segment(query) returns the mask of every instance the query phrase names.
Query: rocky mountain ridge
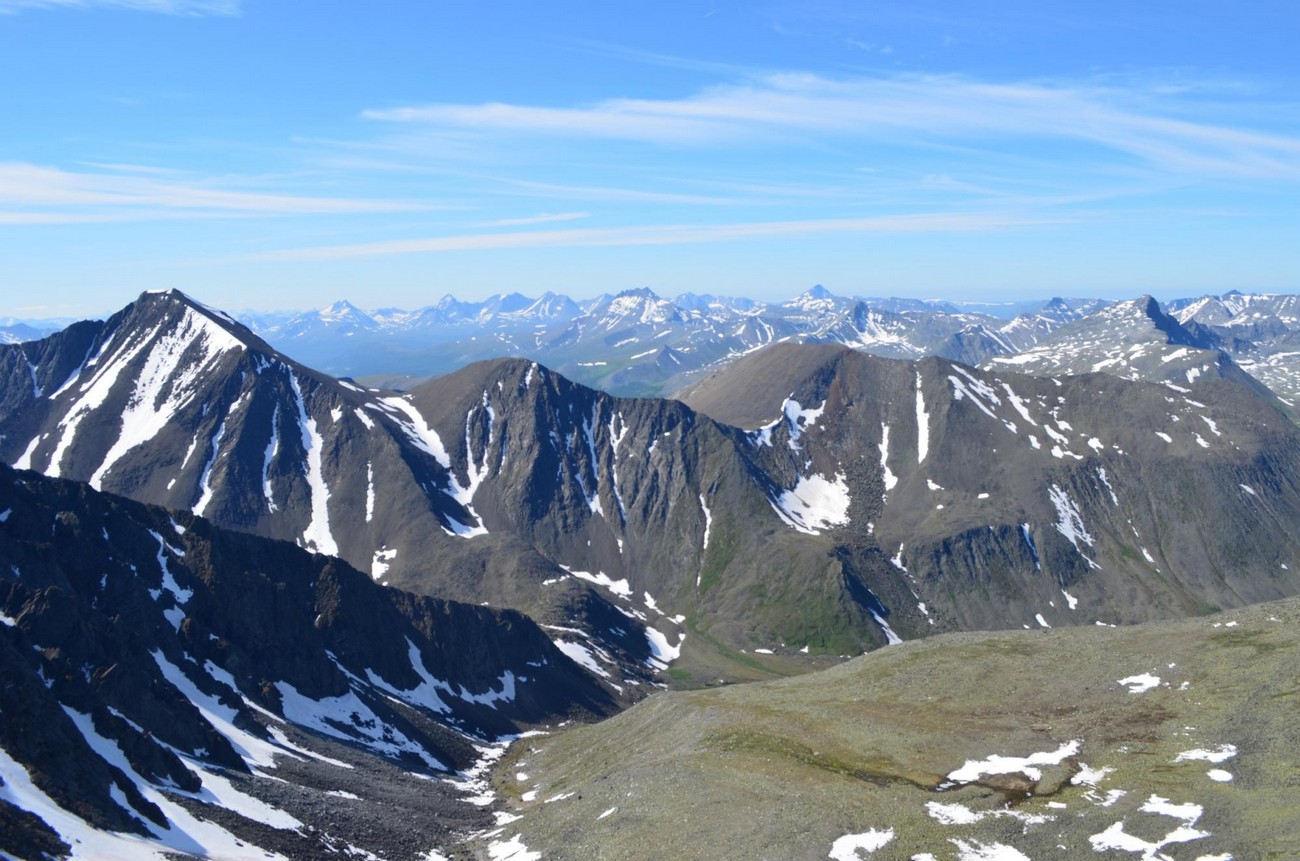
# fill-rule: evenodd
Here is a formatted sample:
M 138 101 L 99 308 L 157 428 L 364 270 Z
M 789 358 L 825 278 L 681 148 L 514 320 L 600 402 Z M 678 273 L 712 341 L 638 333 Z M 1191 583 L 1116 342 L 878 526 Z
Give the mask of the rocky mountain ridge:
M 232 321 L 178 294 L 147 295 L 106 324 L 81 324 L 44 341 L 0 349 L 0 454 L 12 462 L 152 502 L 196 511 L 221 524 L 337 554 L 381 582 L 428 594 L 519 609 L 534 615 L 559 647 L 601 676 L 612 696 L 632 696 L 668 665 L 691 678 L 763 676 L 808 653 L 831 657 L 945 630 L 1126 622 L 1185 615 L 1296 593 L 1300 554 L 1291 525 L 1300 517 L 1300 431 L 1253 387 L 1225 378 L 1153 385 L 1097 373 L 1060 379 L 988 372 L 940 359 L 894 362 L 836 345 L 783 344 L 740 358 L 674 401 L 615 398 L 522 359 L 479 363 L 399 395 L 330 379 L 293 362 Z
M 193 515 L 143 505 L 72 482 L 0 466 L 0 651 L 6 693 L 0 705 L 0 850 L 12 857 L 162 857 L 165 852 L 227 858 L 301 857 L 338 852 L 399 858 L 427 857 L 492 824 L 475 800 L 485 792 L 476 777 L 507 739 L 543 723 L 605 716 L 617 708 L 614 700 L 523 615 L 386 590 L 337 559 L 244 533 L 224 531 Z
M 317 311 L 249 312 L 239 315 L 255 332 L 298 360 L 336 376 L 363 377 L 377 385 L 404 388 L 479 360 L 515 355 L 541 362 L 574 380 L 621 395 L 659 396 L 671 393 L 742 355 L 775 341 L 834 342 L 889 358 L 941 357 L 973 365 L 1020 362 L 1028 373 L 1089 353 L 1101 370 L 1128 377 L 1137 372 L 1159 380 L 1171 369 L 1153 361 L 1121 363 L 1114 353 L 1136 347 L 1131 325 L 1107 333 L 1135 304 L 1131 301 L 1054 298 L 1045 302 L 989 303 L 837 296 L 819 285 L 783 304 L 761 303 L 750 299 L 686 293 L 667 300 L 645 287 L 578 302 L 551 292 L 535 299 L 516 293 L 495 295 L 481 302 L 466 302 L 448 294 L 432 305 L 412 311 L 385 307 L 365 312 L 343 299 Z M 1295 310 L 1300 296 L 1233 293 L 1174 300 L 1144 316 L 1171 316 L 1198 348 L 1219 350 L 1294 407 L 1300 400 L 1300 321 Z M 9 328 L 0 327 L 0 341 L 36 340 L 62 328 L 51 321 L 9 321 Z M 1177 334 L 1157 325 L 1151 333 L 1167 344 L 1180 344 Z M 1136 307 L 1156 304 L 1144 296 Z

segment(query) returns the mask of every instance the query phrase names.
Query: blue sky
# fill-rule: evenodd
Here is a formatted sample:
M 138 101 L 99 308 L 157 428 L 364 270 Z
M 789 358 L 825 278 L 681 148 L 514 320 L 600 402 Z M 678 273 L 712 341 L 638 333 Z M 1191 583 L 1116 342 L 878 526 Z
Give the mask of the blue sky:
M 837 293 L 994 300 L 1065 295 L 1176 297 L 1230 289 L 1300 292 L 1300 4 L 1286 2 L 998 2 L 676 1 L 654 2 L 274 2 L 270 0 L 0 0 L 0 280 L 0 316 L 89 316 L 122 307 L 142 290 L 176 287 L 223 309 L 313 307 L 344 297 L 363 307 L 428 305 L 448 291 L 466 299 L 512 291 L 587 296 L 634 287 L 785 299 L 818 282 Z

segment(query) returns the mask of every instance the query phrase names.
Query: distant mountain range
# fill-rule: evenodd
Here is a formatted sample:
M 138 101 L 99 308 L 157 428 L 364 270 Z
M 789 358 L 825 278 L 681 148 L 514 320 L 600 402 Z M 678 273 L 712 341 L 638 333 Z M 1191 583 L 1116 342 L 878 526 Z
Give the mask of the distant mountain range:
M 391 308 L 364 311 L 344 300 L 315 311 L 248 312 L 235 315 L 270 344 L 308 366 L 336 377 L 358 378 L 371 385 L 405 388 L 480 360 L 509 356 L 533 359 L 578 382 L 624 396 L 667 396 L 733 359 L 773 342 L 837 343 L 887 358 L 942 357 L 967 364 L 1014 367 L 1029 373 L 1070 373 L 1094 368 L 1132 378 L 1165 379 L 1177 368 L 1196 364 L 1187 353 L 1161 364 L 1151 355 L 1163 345 L 1162 358 L 1183 347 L 1220 352 L 1283 398 L 1293 414 L 1300 400 L 1300 295 L 1239 293 L 1175 300 L 1164 307 L 1147 296 L 1133 302 L 1079 298 L 997 304 L 892 298 L 839 297 L 819 285 L 782 304 L 688 292 L 668 300 L 645 288 L 578 301 L 551 292 L 535 299 L 513 292 L 470 303 L 447 295 L 433 305 L 413 311 Z M 0 321 L 0 342 L 16 343 L 46 337 L 72 321 L 9 319 Z M 1143 340 L 1151 343 L 1146 362 L 1131 356 L 1126 364 L 1106 351 L 1119 337 L 1130 350 Z
M 645 287 L 580 302 L 550 292 L 535 300 L 518 294 L 496 295 L 482 302 L 463 302 L 449 295 L 434 305 L 415 311 L 380 309 L 367 313 L 343 300 L 319 311 L 246 314 L 241 318 L 267 341 L 309 365 L 335 375 L 403 384 L 454 370 L 476 360 L 508 355 L 534 359 L 577 381 L 621 395 L 661 395 L 675 390 L 706 370 L 775 341 L 839 342 L 898 359 L 934 355 L 971 362 L 1010 350 L 1026 341 L 1022 331 L 1037 331 L 1074 318 L 1097 302 L 1060 300 L 1009 322 L 989 312 L 1002 311 L 1009 317 L 1024 310 L 1022 303 L 1002 306 L 902 299 L 845 299 L 818 286 L 779 306 L 746 299 L 686 293 L 668 301 Z
M 12 317 L 0 318 L 0 343 L 18 343 L 43 338 L 77 321 L 73 318 L 61 319 L 20 319 Z
M 837 343 L 887 358 L 941 357 L 973 365 L 1007 362 L 1025 372 L 1077 373 L 1109 359 L 1107 328 L 1126 316 L 1148 320 L 1126 336 L 1129 350 L 1142 338 L 1175 347 L 1220 351 L 1295 407 L 1300 397 L 1300 296 L 1235 293 L 1171 302 L 1165 310 L 1147 296 L 1135 302 L 1056 298 L 1045 302 L 993 304 L 836 296 L 818 286 L 781 305 L 708 295 L 683 294 L 669 301 L 644 288 L 580 302 L 549 293 L 535 300 L 516 294 L 494 296 L 483 302 L 463 302 L 447 296 L 434 306 L 412 312 L 384 309 L 366 313 L 343 301 L 315 312 L 244 315 L 243 319 L 271 344 L 311 366 L 338 376 L 373 377 L 377 383 L 404 385 L 454 370 L 475 360 L 509 355 L 534 359 L 579 382 L 622 395 L 659 396 L 670 394 L 731 360 L 772 342 Z M 1161 380 L 1175 369 L 1148 356 L 1147 366 L 1112 362 L 1119 374 Z M 1062 364 L 1054 360 L 1057 350 L 1074 358 Z

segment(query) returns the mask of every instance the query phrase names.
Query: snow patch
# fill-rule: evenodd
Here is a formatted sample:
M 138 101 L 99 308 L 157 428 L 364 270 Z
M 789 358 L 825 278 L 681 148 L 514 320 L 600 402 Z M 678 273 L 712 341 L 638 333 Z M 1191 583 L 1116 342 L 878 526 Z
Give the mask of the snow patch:
M 243 344 L 202 315 L 187 307 L 180 320 L 154 343 L 133 383 L 133 387 L 121 416 L 120 432 L 101 464 L 88 480 L 92 487 L 102 490 L 102 480 L 116 462 L 129 451 L 152 439 L 171 422 L 174 416 L 197 396 L 201 384 L 210 375 L 212 367 L 226 352 L 244 349 Z M 111 374 L 113 380 L 130 358 L 113 360 L 118 369 Z M 90 399 L 83 397 L 78 409 Z
M 954 838 L 950 838 L 950 842 L 959 850 L 957 861 L 1032 861 L 1029 857 L 1013 847 L 999 843 L 981 843 L 977 841 L 968 842 Z
M 705 526 L 702 550 L 707 550 L 711 532 L 711 526 L 712 520 L 711 513 L 705 501 L 704 495 L 700 493 L 699 499 L 705 520 Z
M 890 429 L 887 424 L 882 424 L 882 440 L 878 447 L 880 452 L 884 487 L 886 496 L 897 484 L 899 479 L 891 471 L 888 464 L 889 444 Z
M 373 467 L 371 463 L 367 461 L 367 486 L 366 499 L 365 522 L 369 523 L 373 521 L 374 512 L 376 497 L 375 493 Z
M 1128 687 L 1130 693 L 1137 694 L 1144 693 L 1158 686 L 1161 682 L 1160 678 L 1150 673 L 1145 673 L 1124 678 L 1117 681 L 1118 684 Z
M 573 570 L 561 564 L 560 567 L 572 576 L 605 588 L 617 595 L 630 599 L 632 595 L 632 589 L 630 583 L 626 579 L 620 580 L 614 580 L 602 572 L 591 574 L 590 572 Z
M 1027 757 L 1014 757 L 994 755 L 984 760 L 967 760 L 961 768 L 947 774 L 947 780 L 961 784 L 976 782 L 982 775 L 1021 773 L 1036 781 L 1042 778 L 1041 770 L 1038 766 L 1058 764 L 1079 752 L 1081 741 L 1073 740 L 1062 745 L 1054 751 L 1033 753 Z
M 680 633 L 678 642 L 675 646 L 671 645 L 665 635 L 653 627 L 647 627 L 645 631 L 647 642 L 651 651 L 651 657 L 646 660 L 647 665 L 657 670 L 665 670 L 671 662 L 679 658 L 686 636 L 684 632 Z
M 1216 764 L 1221 763 L 1235 756 L 1238 752 L 1238 748 L 1231 744 L 1222 744 L 1213 750 L 1197 749 L 1181 752 L 1175 757 L 1174 762 L 1193 761 L 1206 761 Z
M 800 477 L 794 489 L 783 491 L 772 505 L 783 521 L 799 531 L 809 534 L 819 534 L 820 530 L 848 524 L 850 501 L 849 489 L 844 474 L 837 474 L 832 481 L 821 475 L 816 474 L 806 477 Z
M 1202 814 L 1202 807 L 1193 803 L 1173 804 L 1169 800 L 1153 794 L 1141 808 L 1141 812 L 1166 816 L 1179 820 L 1183 824 L 1170 831 L 1158 841 L 1148 841 L 1124 832 L 1123 821 L 1115 822 L 1103 832 L 1090 836 L 1089 840 L 1094 850 L 1100 852 L 1112 849 L 1133 853 L 1142 852 L 1144 858 L 1166 857 L 1158 854 L 1165 846 L 1204 838 L 1210 836 L 1209 832 L 1196 830 L 1194 826 Z
M 433 770 L 446 771 L 450 770 L 422 746 L 407 737 L 398 729 L 387 724 L 351 691 L 339 696 L 314 700 L 299 693 L 295 687 L 287 682 L 280 681 L 274 683 L 281 696 L 283 713 L 290 722 L 348 742 L 359 743 L 382 755 L 398 758 L 407 753 L 414 754 Z
M 825 408 L 825 402 L 819 407 L 806 409 L 790 395 L 782 405 L 783 418 L 789 423 L 789 437 L 788 444 L 793 451 L 799 451 L 798 441 L 803 432 L 812 428 L 823 413 Z
M 274 490 L 271 478 L 271 470 L 273 462 L 279 451 L 279 403 L 274 405 L 271 423 L 271 437 L 265 450 L 262 476 L 263 492 L 270 512 L 274 513 L 279 509 L 274 499 Z
M 1080 547 L 1081 541 L 1089 547 L 1093 545 L 1095 540 L 1084 527 L 1078 506 L 1066 492 L 1056 484 L 1052 484 L 1049 490 L 1049 497 L 1056 510 L 1058 518 L 1055 527 L 1089 563 L 1092 568 L 1097 566 L 1084 554 Z
M 297 407 L 302 443 L 306 456 L 306 478 L 310 489 L 311 519 L 301 535 L 306 547 L 327 555 L 338 555 L 338 548 L 330 529 L 328 510 L 329 490 L 323 475 L 322 453 L 324 446 L 323 438 L 318 431 L 316 420 L 308 415 L 301 387 L 296 374 L 290 372 L 289 379 Z
M 587 646 L 580 643 L 561 639 L 554 639 L 553 642 L 559 650 L 580 666 L 592 673 L 606 679 L 611 678 L 610 674 L 598 663 L 591 649 Z
M 154 840 L 139 842 L 172 849 L 194 856 L 241 858 L 250 856 L 249 847 L 219 825 L 195 816 L 155 787 L 137 773 L 115 740 L 99 735 L 90 716 L 65 706 L 63 709 L 95 753 L 130 779 L 143 796 L 162 810 L 169 824 L 165 829 L 148 822 L 148 827 L 154 834 Z M 235 790 L 228 780 L 199 767 L 196 771 L 204 787 L 200 793 L 187 795 L 233 810 L 243 816 L 278 829 L 295 829 L 303 827 L 301 822 L 257 799 Z M 88 857 L 103 858 L 100 852 L 103 843 L 111 846 L 118 840 L 122 841 L 118 848 L 124 849 L 139 838 L 91 832 L 85 848 L 90 850 Z M 134 810 L 115 784 L 111 791 L 118 804 L 130 811 Z M 282 857 L 266 852 L 260 857 Z M 81 822 L 60 810 L 64 817 Z M 140 857 L 124 853 L 123 858 Z
M 864 852 L 868 856 L 890 843 L 894 838 L 894 832 L 892 828 L 878 830 L 873 828 L 864 833 L 845 835 L 835 840 L 828 856 L 833 861 L 861 861 Z
M 929 443 L 929 414 L 926 409 L 922 388 L 922 379 L 919 370 L 916 375 L 916 392 L 917 446 L 917 460 L 918 464 L 924 461 L 928 455 Z
M 372 579 L 379 581 L 387 572 L 398 553 L 397 548 L 381 548 L 375 551 L 372 560 L 371 573 Z M 371 519 L 367 516 L 367 520 Z
M 95 367 L 95 371 L 90 380 L 80 386 L 81 396 L 58 423 L 60 432 L 55 449 L 50 456 L 45 472 L 52 477 L 61 477 L 61 461 L 74 439 L 80 423 L 85 417 L 103 404 L 123 370 L 141 353 L 158 332 L 156 327 L 140 338 L 134 345 L 121 350 L 102 366 L 98 364 L 114 341 L 106 342 L 93 359 L 89 359 L 84 363 L 83 368 Z M 19 469 L 31 468 L 30 457 L 35 448 L 36 439 L 15 465 Z M 66 384 L 65 388 L 80 378 L 81 368 Z M 65 390 L 62 386 L 51 398 L 56 398 Z M 148 433 L 142 424 L 139 433 Z
M 542 854 L 530 850 L 523 844 L 521 835 L 517 834 L 507 841 L 494 841 L 489 844 L 488 854 L 491 861 L 540 861 Z

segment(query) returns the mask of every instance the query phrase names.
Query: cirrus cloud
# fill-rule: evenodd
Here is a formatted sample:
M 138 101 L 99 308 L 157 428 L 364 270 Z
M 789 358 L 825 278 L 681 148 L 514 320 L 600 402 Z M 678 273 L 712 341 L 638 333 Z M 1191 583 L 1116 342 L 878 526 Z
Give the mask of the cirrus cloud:
M 680 99 L 610 99 L 583 106 L 550 107 L 501 103 L 416 105 L 364 111 L 364 118 L 434 130 L 632 141 L 651 145 L 760 147 L 823 143 L 827 138 L 919 148 L 936 144 L 995 149 L 1008 143 L 1094 147 L 1093 161 L 1119 155 L 1165 172 L 1245 178 L 1300 180 L 1300 138 L 1213 121 L 1213 107 L 1156 89 L 1120 88 L 1079 84 L 989 83 L 956 76 L 909 76 L 836 79 L 801 73 L 758 76 L 746 83 L 711 87 Z
M 520 248 L 581 248 L 700 244 L 787 236 L 847 233 L 913 233 L 986 231 L 1033 224 L 1060 223 L 1060 218 L 1028 218 L 986 213 L 930 213 L 922 214 L 855 218 L 711 224 L 662 224 L 601 228 L 480 233 L 281 250 L 253 256 L 259 260 L 305 261 Z
M 321 215 L 408 211 L 430 208 L 400 201 L 305 196 L 238 190 L 215 181 L 184 179 L 166 172 L 120 166 L 97 172 L 80 172 L 20 162 L 0 163 L 0 224 L 54 224 L 250 215 Z
M 13 14 L 25 10 L 62 8 L 67 9 L 109 9 L 148 12 L 189 17 L 212 16 L 232 16 L 241 14 L 241 4 L 236 0 L 0 0 L 0 14 Z

